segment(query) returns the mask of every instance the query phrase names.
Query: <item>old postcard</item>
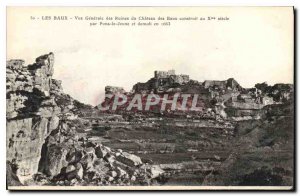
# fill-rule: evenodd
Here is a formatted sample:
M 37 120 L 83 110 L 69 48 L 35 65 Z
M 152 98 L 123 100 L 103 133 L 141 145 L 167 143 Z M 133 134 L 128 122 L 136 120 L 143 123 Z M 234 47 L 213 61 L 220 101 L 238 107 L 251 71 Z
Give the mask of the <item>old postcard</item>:
M 7 189 L 12 190 L 293 190 L 295 181 L 294 92 L 294 7 L 7 7 L 6 113 Z

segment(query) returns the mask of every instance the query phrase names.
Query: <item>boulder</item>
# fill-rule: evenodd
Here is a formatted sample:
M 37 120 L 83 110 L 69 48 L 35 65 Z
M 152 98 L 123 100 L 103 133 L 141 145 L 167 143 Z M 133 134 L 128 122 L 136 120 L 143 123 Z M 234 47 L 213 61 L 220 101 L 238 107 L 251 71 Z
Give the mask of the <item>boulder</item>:
M 81 158 L 80 162 L 85 169 L 87 170 L 93 167 L 94 158 L 95 158 L 93 154 L 86 154 Z
M 83 167 L 81 163 L 78 163 L 76 164 L 77 178 L 82 179 L 83 177 L 83 171 L 84 173 Z
M 93 166 L 93 170 L 101 177 L 105 176 L 110 170 L 110 168 L 109 168 L 107 163 L 100 159 L 96 159 L 94 162 Z
M 87 153 L 95 154 L 93 153 L 95 153 L 95 149 L 92 147 L 88 147 L 90 148 L 86 148 L 85 151 Z
M 109 175 L 115 178 L 116 176 L 117 178 L 117 174 L 118 175 L 116 171 L 111 171 L 110 170 Z
M 51 117 L 51 118 L 49 122 L 49 131 L 51 132 L 53 130 L 57 129 L 59 125 L 59 117 L 58 116 L 55 116 Z
M 105 159 L 108 163 L 113 164 L 115 161 L 116 160 L 114 156 L 112 155 L 107 154 L 109 155 L 105 156 L 104 161 Z
M 119 156 L 118 155 L 117 160 L 124 164 L 128 165 L 129 166 L 137 166 L 142 164 L 141 158 L 135 155 L 124 152 Z
M 75 166 L 71 167 L 72 170 L 66 174 L 67 181 L 68 179 L 69 181 L 76 178 L 76 179 L 81 180 L 83 177 L 83 168 L 81 164 L 79 163 L 78 162 Z
M 83 156 L 82 151 L 75 148 L 72 148 L 68 153 L 66 156 L 66 161 L 70 162 L 71 163 L 80 161 Z
M 117 167 L 116 170 L 118 177 L 122 177 L 126 175 L 128 173 L 119 167 Z
M 136 179 L 136 176 L 131 176 L 130 180 L 133 181 L 137 180 Z
M 95 148 L 98 146 L 94 143 L 89 141 L 87 143 L 86 141 L 85 147 L 87 148 L 91 147 Z
M 68 165 L 66 169 L 66 173 L 68 173 L 76 170 L 76 169 L 74 165 Z
M 97 146 L 95 149 L 95 153 L 98 158 L 103 158 L 108 154 L 109 150 L 101 145 Z
M 54 176 L 60 173 L 60 172 L 62 168 L 67 166 L 68 164 L 68 162 L 66 160 L 67 150 L 64 148 L 53 144 L 48 147 L 47 161 L 46 164 L 46 171 L 49 175 Z
M 107 181 L 111 182 L 115 179 L 111 176 L 108 176 L 107 179 Z
M 164 169 L 163 171 L 159 166 L 155 165 L 156 166 L 151 166 L 149 170 L 148 171 L 150 172 L 151 178 L 156 178 L 160 176 L 160 175 L 164 173 Z

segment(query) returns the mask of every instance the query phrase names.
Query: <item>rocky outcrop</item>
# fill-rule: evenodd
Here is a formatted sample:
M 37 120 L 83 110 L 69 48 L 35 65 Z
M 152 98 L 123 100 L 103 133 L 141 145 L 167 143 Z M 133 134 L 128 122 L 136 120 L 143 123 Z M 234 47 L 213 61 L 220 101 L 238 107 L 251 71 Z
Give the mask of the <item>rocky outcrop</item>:
M 140 184 L 148 184 L 152 181 L 151 173 L 139 168 L 143 164 L 140 158 L 120 150 L 116 152 L 100 144 L 90 142 L 84 137 L 78 138 L 79 127 L 82 127 L 80 116 L 87 110 L 90 114 L 93 110 L 92 107 L 79 102 L 63 92 L 61 82 L 52 78 L 53 73 L 54 57 L 53 52 L 45 55 L 38 57 L 33 64 L 26 66 L 24 60 L 13 60 L 7 61 L 7 84 L 6 88 L 7 118 L 6 132 L 7 138 L 7 181 L 9 186 L 30 185 L 107 185 L 111 184 L 124 185 L 133 184 L 138 177 Z
M 222 81 L 214 80 L 206 80 L 203 82 L 199 82 L 194 80 L 190 80 L 188 75 L 176 75 L 174 70 L 167 71 L 155 71 L 154 76 L 144 83 L 136 83 L 133 87 L 131 92 L 125 92 L 123 88 L 119 87 L 105 87 L 105 93 L 115 95 L 120 93 L 126 95 L 127 101 L 120 106 L 118 106 L 116 110 L 112 110 L 112 104 L 114 103 L 115 97 L 113 96 L 107 97 L 97 108 L 108 108 L 108 113 L 126 114 L 139 113 L 143 115 L 147 101 L 147 96 L 153 93 L 160 97 L 160 99 L 158 103 L 150 108 L 151 112 L 159 116 L 164 115 L 171 117 L 185 116 L 188 115 L 195 119 L 208 119 L 220 121 L 237 121 L 253 119 L 260 119 L 263 114 L 263 108 L 269 105 L 282 104 L 292 100 L 294 92 L 293 91 L 293 85 L 289 84 L 275 84 L 274 86 L 270 86 L 265 83 L 260 84 L 256 84 L 254 88 L 243 88 L 235 79 L 231 78 Z M 186 94 L 198 96 L 197 105 L 202 110 L 195 112 L 187 111 L 183 111 L 179 109 L 182 103 L 182 99 L 179 95 L 175 109 L 171 110 L 168 108 L 165 110 L 161 111 L 161 103 L 165 100 L 161 98 L 167 94 L 168 98 L 172 100 L 175 94 L 181 95 Z M 136 100 L 134 95 L 142 94 L 141 101 L 142 107 L 138 109 L 128 109 L 128 106 L 132 100 Z M 188 106 L 192 106 L 192 99 L 188 98 L 186 102 Z M 150 112 L 146 111 L 148 116 Z
M 60 112 L 60 108 L 56 104 L 53 97 L 50 96 L 51 82 L 53 71 L 54 55 L 51 53 L 37 58 L 35 63 L 31 65 L 25 66 L 23 60 L 11 60 L 7 62 L 7 93 L 7 97 L 6 101 L 7 105 L 7 161 L 15 163 L 18 167 L 15 172 L 22 183 L 33 176 L 38 170 L 39 161 L 41 157 L 41 149 L 46 137 L 50 134 L 51 130 L 55 129 L 57 116 Z

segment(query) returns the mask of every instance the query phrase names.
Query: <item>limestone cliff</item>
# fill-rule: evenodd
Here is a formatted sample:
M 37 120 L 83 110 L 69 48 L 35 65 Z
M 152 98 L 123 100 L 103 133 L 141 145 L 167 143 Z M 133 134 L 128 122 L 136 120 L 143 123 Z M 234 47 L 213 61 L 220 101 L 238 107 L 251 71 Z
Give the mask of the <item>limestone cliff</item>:
M 53 96 L 50 96 L 50 91 L 52 82 L 54 55 L 51 53 L 37 58 L 35 63 L 27 66 L 26 67 L 23 60 L 11 60 L 7 62 L 6 70 L 7 74 L 6 89 L 6 100 L 7 108 L 6 112 L 7 120 L 7 136 L 6 140 L 7 154 L 7 161 L 17 165 L 16 175 L 17 175 L 21 182 L 23 182 L 27 179 L 31 178 L 33 174 L 37 173 L 39 161 L 41 156 L 41 149 L 45 139 L 58 125 L 60 109 L 55 102 Z
M 139 178 L 138 184 L 150 183 L 152 172 L 163 172 L 143 164 L 139 157 L 119 150 L 115 151 L 97 143 L 88 141 L 84 135 L 78 136 L 84 120 L 80 118 L 86 112 L 92 112 L 93 107 L 81 103 L 63 92 L 61 82 L 52 78 L 53 73 L 54 59 L 53 52 L 45 55 L 38 57 L 34 63 L 26 66 L 24 60 L 8 60 L 6 67 L 7 72 L 6 79 L 6 100 L 7 108 L 6 113 L 7 123 L 6 127 L 7 171 L 7 180 L 8 186 L 31 185 L 108 185 L 112 184 L 125 185 L 135 183 L 135 179 Z

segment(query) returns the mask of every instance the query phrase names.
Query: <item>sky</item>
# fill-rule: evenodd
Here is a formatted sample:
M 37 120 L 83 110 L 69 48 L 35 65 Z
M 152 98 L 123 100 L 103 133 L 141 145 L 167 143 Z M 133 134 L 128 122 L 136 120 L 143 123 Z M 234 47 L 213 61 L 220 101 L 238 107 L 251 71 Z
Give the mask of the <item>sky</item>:
M 191 78 L 199 81 L 210 80 L 225 80 L 229 78 L 234 78 L 244 87 L 253 87 L 256 83 L 265 82 L 269 84 L 282 83 L 293 83 L 293 9 L 289 7 L 236 7 L 232 8 L 228 7 L 171 7 L 160 8 L 148 7 L 128 7 L 124 8 L 92 7 L 7 7 L 7 59 L 24 59 L 27 64 L 33 63 L 36 57 L 51 52 L 55 54 L 54 79 L 62 80 L 64 92 L 84 103 L 96 105 L 102 101 L 105 85 L 123 86 L 128 92 L 136 82 L 145 82 L 153 76 L 155 70 L 163 70 L 175 69 L 177 74 L 188 74 Z M 90 26 L 90 20 L 76 21 L 75 16 L 84 16 L 153 17 L 205 17 L 229 17 L 228 21 L 171 21 L 171 26 L 108 26 Z M 65 21 L 41 20 L 42 16 L 67 16 L 74 19 Z M 31 20 L 30 16 L 40 19 Z

